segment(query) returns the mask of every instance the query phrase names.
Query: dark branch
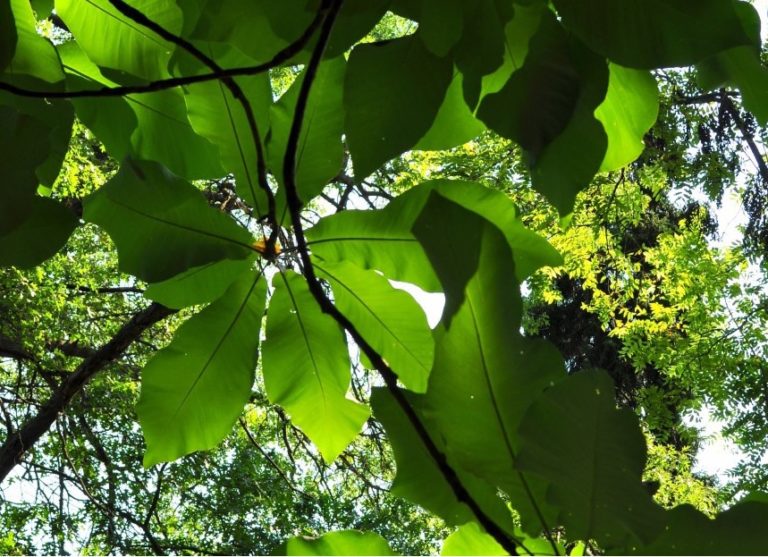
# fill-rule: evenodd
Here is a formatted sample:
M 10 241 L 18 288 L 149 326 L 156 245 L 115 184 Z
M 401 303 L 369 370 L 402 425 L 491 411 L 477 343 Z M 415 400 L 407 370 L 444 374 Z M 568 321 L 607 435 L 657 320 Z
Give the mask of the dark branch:
M 177 87 L 241 76 L 258 75 L 289 61 L 300 52 L 307 44 L 322 20 L 322 13 L 318 12 L 313 20 L 300 37 L 295 41 L 278 52 L 268 61 L 260 65 L 231 68 L 195 76 L 174 77 L 166 79 L 153 81 L 146 84 L 131 86 L 105 87 L 86 90 L 68 91 L 40 91 L 21 88 L 9 83 L 0 82 L 0 90 L 4 90 L 19 96 L 35 98 L 61 99 L 104 97 L 120 97 L 132 94 L 148 93 L 170 89 Z
M 21 460 L 23 456 L 48 430 L 75 395 L 79 393 L 92 377 L 124 352 L 144 331 L 157 322 L 175 312 L 158 304 L 154 303 L 138 313 L 121 328 L 110 341 L 82 362 L 73 373 L 68 376 L 33 418 L 29 419 L 17 432 L 9 432 L 9 437 L 0 449 L 0 483 L 8 474 Z
M 348 332 L 382 376 L 388 389 L 406 416 L 458 500 L 468 506 L 484 529 L 511 554 L 516 554 L 518 543 L 507 535 L 480 507 L 461 482 L 456 472 L 449 464 L 446 457 L 437 447 L 420 418 L 403 393 L 397 386 L 397 376 L 381 356 L 363 337 L 353 324 L 336 307 L 326 295 L 314 271 L 303 230 L 300 200 L 295 179 L 297 150 L 304 116 L 310 91 L 321 59 L 343 0 L 333 0 L 322 26 L 319 39 L 306 70 L 299 93 L 284 160 L 284 179 L 287 201 L 292 224 L 308 287 L 323 312 L 329 315 Z
M 274 233 L 277 227 L 276 208 L 274 194 L 268 183 L 264 150 L 261 141 L 257 124 L 251 103 L 248 100 L 242 89 L 231 76 L 222 76 L 221 81 L 240 104 L 246 115 L 257 158 L 257 179 L 259 186 L 264 192 L 267 198 L 268 205 L 267 216 Z M 140 11 L 121 0 L 109 0 L 111 4 L 123 14 L 135 22 L 148 28 L 167 41 L 178 46 L 186 51 L 214 72 L 221 74 L 224 70 L 217 62 L 205 54 L 187 40 L 172 33 L 150 19 Z M 257 213 L 261 214 L 253 185 L 249 183 L 253 200 L 256 206 Z M 268 253 L 274 254 L 274 241 L 267 249 Z

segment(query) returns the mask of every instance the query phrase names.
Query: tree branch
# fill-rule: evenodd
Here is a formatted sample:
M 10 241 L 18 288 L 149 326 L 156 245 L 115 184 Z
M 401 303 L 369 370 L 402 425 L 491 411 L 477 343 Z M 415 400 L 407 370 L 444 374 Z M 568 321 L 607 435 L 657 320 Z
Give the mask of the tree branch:
M 67 377 L 34 417 L 30 419 L 16 432 L 9 432 L 9 437 L 0 449 L 0 483 L 4 480 L 10 471 L 20 462 L 22 457 L 48 430 L 75 395 L 81 391 L 91 378 L 117 357 L 149 327 L 175 312 L 159 304 L 154 303 L 135 315 L 118 331 L 110 341 L 82 362 L 72 374 Z
M 402 410 L 457 499 L 467 505 L 483 528 L 507 551 L 514 555 L 520 543 L 514 540 L 483 511 L 461 482 L 456 472 L 449 464 L 446 457 L 437 447 L 420 418 L 403 393 L 397 386 L 397 376 L 381 356 L 364 338 L 348 318 L 341 313 L 326 295 L 315 273 L 309 254 L 301 218 L 301 201 L 299 197 L 295 177 L 297 148 L 310 91 L 321 59 L 343 0 L 332 0 L 330 8 L 323 22 L 318 42 L 305 71 L 305 75 L 298 95 L 294 117 L 290 131 L 284 161 L 284 181 L 291 220 L 308 287 L 323 312 L 329 315 L 348 332 L 382 376 L 388 389 Z
M 323 12 L 318 12 L 313 20 L 300 37 L 295 41 L 276 53 L 269 61 L 259 65 L 231 68 L 195 76 L 185 76 L 153 81 L 146 84 L 130 86 L 106 87 L 86 90 L 66 91 L 42 91 L 25 89 L 6 82 L 0 82 L 0 89 L 19 96 L 35 98 L 58 99 L 113 97 L 120 97 L 132 94 L 149 93 L 200 83 L 241 76 L 255 75 L 266 72 L 288 61 L 301 51 L 306 45 L 323 19 Z

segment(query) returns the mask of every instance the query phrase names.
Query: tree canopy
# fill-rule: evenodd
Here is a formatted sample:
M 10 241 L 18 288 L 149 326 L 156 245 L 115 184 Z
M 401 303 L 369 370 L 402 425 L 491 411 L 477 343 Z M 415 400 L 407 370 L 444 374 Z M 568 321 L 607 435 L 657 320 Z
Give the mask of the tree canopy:
M 765 265 L 768 170 L 762 151 L 768 119 L 768 81 L 758 12 L 744 0 L 151 0 L 11 0 L 0 5 L 0 412 L 2 423 L 0 553 L 307 554 L 764 554 L 768 511 Z M 706 406 L 746 456 L 727 487 L 691 467 L 702 440 L 688 418 Z M 747 215 L 743 245 L 717 245 L 716 206 L 738 189 Z M 425 301 L 431 295 L 443 309 L 435 323 Z

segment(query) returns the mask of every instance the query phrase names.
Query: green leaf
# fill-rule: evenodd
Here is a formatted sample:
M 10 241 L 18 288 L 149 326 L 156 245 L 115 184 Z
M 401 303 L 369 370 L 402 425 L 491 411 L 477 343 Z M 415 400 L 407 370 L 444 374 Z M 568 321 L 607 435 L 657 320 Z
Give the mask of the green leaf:
M 344 335 L 336 322 L 322 311 L 306 286 L 304 277 L 287 270 L 276 277 L 267 320 L 266 337 L 263 346 L 263 369 L 265 388 L 270 401 L 285 408 L 294 423 L 315 443 L 326 462 L 332 462 L 359 433 L 369 414 L 367 407 L 346 397 L 350 381 L 350 362 Z
M 415 392 L 425 392 L 434 352 L 432 336 L 423 310 L 409 294 L 391 286 L 385 278 L 375 272 L 363 270 L 347 262 L 329 263 L 315 263 L 318 276 L 329 282 L 334 294 L 334 302 L 342 313 L 351 321 L 366 340 L 387 362 L 407 388 Z
M 313 254 L 322 261 L 348 261 L 363 268 L 381 271 L 387 278 L 413 283 L 427 291 L 440 291 L 441 287 L 422 249 L 411 232 L 413 224 L 433 190 L 490 220 L 503 232 L 514 252 L 516 277 L 522 281 L 542 265 L 559 266 L 562 258 L 545 240 L 522 225 L 518 219 L 514 205 L 504 194 L 473 182 L 440 180 L 422 183 L 397 198 L 381 211 L 346 211 L 323 219 L 307 233 Z
M 16 26 L 10 3 L 5 2 L 0 5 L 0 72 L 4 71 L 14 57 L 17 41 L 17 35 Z
M 31 4 L 34 11 L 36 15 L 37 19 L 41 20 L 47 18 L 51 13 L 53 9 L 54 5 L 54 0 L 31 0 Z
M 48 83 L 56 83 L 62 81 L 64 76 L 55 48 L 50 42 L 39 35 L 36 30 L 36 20 L 30 4 L 28 0 L 10 0 L 10 10 L 15 21 L 15 47 L 12 52 L 13 57 L 5 69 L 6 73 L 31 76 Z M 8 76 L 4 76 L 2 81 L 9 81 Z M 6 56 L 10 53 L 6 45 Z M 13 34 L 8 39 L 4 38 L 0 40 L 10 40 Z M 0 68 L 6 65 L 6 64 L 0 63 Z
M 120 171 L 104 186 L 84 200 L 84 218 L 99 225 L 107 231 L 117 246 L 120 269 L 149 282 L 163 281 L 193 267 L 225 259 L 243 259 L 252 253 L 250 233 L 235 223 L 231 218 L 210 206 L 201 193 L 189 183 L 171 174 L 159 164 L 128 159 L 121 166 Z
M 235 279 L 249 269 L 253 265 L 255 258 L 252 254 L 244 259 L 226 259 L 205 264 L 201 266 L 192 268 L 165 281 L 150 284 L 144 293 L 145 297 L 170 308 L 179 309 L 194 305 L 209 303 L 221 297 Z
M 138 124 L 138 120 L 128 98 L 117 97 L 115 98 L 100 98 L 72 99 L 79 120 L 85 124 L 103 144 L 112 157 L 121 160 L 133 152 L 131 137 Z M 74 90 L 96 89 L 104 86 L 115 87 L 117 84 L 103 76 L 98 67 L 89 60 L 76 41 L 70 41 L 59 46 L 58 51 L 66 73 L 67 89 Z
M 260 327 L 263 315 L 266 290 L 261 277 L 248 273 L 230 287 L 224 296 L 185 322 L 177 331 L 170 345 L 157 353 L 143 369 L 141 394 L 136 411 L 148 446 L 143 460 L 146 467 L 165 461 L 170 461 L 195 451 L 213 448 L 228 434 L 251 394 L 257 360 Z
M 461 73 L 455 72 L 454 77 L 446 93 L 445 97 L 432 125 L 428 131 L 414 147 L 414 149 L 427 150 L 437 150 L 448 149 L 465 143 L 475 138 L 485 130 L 484 124 L 475 117 L 464 99 L 463 84 L 463 77 Z
M 446 56 L 454 46 L 461 38 L 464 26 L 464 15 L 463 4 L 461 0 L 421 0 L 421 10 L 418 18 L 420 36 L 426 47 L 434 54 L 439 57 Z
M 264 215 L 267 211 L 266 195 L 258 183 L 256 144 L 243 107 L 221 81 L 211 81 L 191 85 L 185 89 L 185 99 L 189 121 L 196 132 L 217 147 L 223 168 L 235 175 L 238 194 L 246 200 L 255 208 L 258 215 Z M 258 141 L 263 141 L 269 128 L 269 109 L 272 99 L 268 75 L 264 74 L 235 78 L 252 108 L 259 133 Z M 207 47 L 207 52 L 221 67 L 240 67 L 253 65 L 253 60 L 236 50 L 225 45 L 213 45 Z M 180 56 L 172 61 L 178 64 L 174 72 L 183 75 L 193 75 L 201 71 L 209 71 L 194 60 Z
M 346 64 L 344 56 L 321 62 L 311 88 L 297 148 L 296 167 L 296 184 L 300 198 L 305 204 L 320 193 L 325 185 L 338 175 L 342 168 L 344 156 L 344 148 L 342 141 L 344 115 L 342 100 L 343 87 Z M 281 185 L 284 185 L 283 159 L 286 151 L 289 133 L 293 122 L 296 103 L 304 74 L 302 73 L 270 111 L 271 131 L 267 147 L 271 169 Z M 285 207 L 285 193 L 284 187 L 277 191 L 280 208 Z
M 495 540 L 495 539 L 486 533 L 475 523 L 469 523 L 462 526 L 444 540 L 441 555 L 446 556 L 480 555 L 487 556 L 503 556 L 508 554 Z
M 764 502 L 748 501 L 740 503 L 717 515 L 714 520 L 707 517 L 690 505 L 682 505 L 665 512 L 667 525 L 663 532 L 653 543 L 643 546 L 633 545 L 623 549 L 622 553 L 640 555 L 764 555 L 768 542 L 765 526 L 768 521 L 768 505 Z
M 623 68 L 615 64 L 609 64 L 610 74 L 608 88 L 605 99 L 595 111 L 595 116 L 602 124 L 608 137 L 608 146 L 600 170 L 607 171 L 618 169 L 634 161 L 642 152 L 644 148 L 643 137 L 656 121 L 659 103 L 656 81 L 648 71 Z
M 740 90 L 744 107 L 752 113 L 760 124 L 764 127 L 768 121 L 768 71 L 761 62 L 758 52 L 752 47 L 738 47 L 720 53 L 713 57 L 703 61 L 697 66 L 697 81 L 704 90 L 714 90 L 729 85 L 734 85 Z
M 749 44 L 749 39 L 742 27 L 732 1 L 728 0 L 554 0 L 554 4 L 568 29 L 588 45 L 591 49 L 623 66 L 645 69 L 690 65 L 716 53 L 734 47 Z
M 444 540 L 441 556 L 479 555 L 498 556 L 509 554 L 490 536 L 486 533 L 475 523 L 469 523 L 462 526 Z M 515 536 L 519 544 L 518 555 L 555 555 L 549 541 L 542 538 L 530 538 L 523 532 L 516 528 Z M 566 550 L 559 544 L 557 555 L 564 555 Z
M 79 222 L 73 213 L 60 204 L 50 199 L 30 195 L 21 205 L 6 197 L 0 207 L 0 266 L 13 266 L 21 268 L 32 268 L 51 257 L 61 249 Z
M 486 95 L 476 114 L 489 128 L 521 145 L 528 155 L 534 187 L 542 193 L 563 213 L 570 212 L 576 194 L 591 181 L 605 155 L 607 144 L 606 134 L 593 113 L 604 99 L 608 83 L 608 74 L 605 62 L 571 39 L 551 14 L 543 15 L 538 30 L 531 40 L 523 68 L 512 74 L 506 85 L 497 93 Z
M 603 371 L 590 371 L 575 374 L 546 391 L 529 409 L 519 430 L 521 445 L 517 466 L 519 470 L 540 477 L 550 483 L 548 501 L 560 509 L 559 521 L 567 530 L 571 539 L 596 540 L 604 547 L 626 548 L 629 542 L 650 542 L 663 527 L 663 511 L 653 501 L 641 481 L 646 459 L 645 440 L 632 410 L 615 408 L 613 380 Z
M 127 83 L 132 75 L 150 81 L 168 77 L 167 66 L 174 47 L 154 33 L 120 13 L 108 0 L 55 0 L 56 13 L 62 18 L 80 46 L 94 63 L 101 67 L 116 70 L 110 77 L 114 80 L 124 72 L 131 75 L 123 77 Z M 171 33 L 178 34 L 182 27 L 182 13 L 174 0 L 138 0 L 131 2 L 132 6 Z
M 359 45 L 354 48 L 349 58 L 344 90 L 345 127 L 356 178 L 363 179 L 387 161 L 414 147 L 432 126 L 453 76 L 452 63 L 448 58 L 439 58 L 426 49 L 418 36 L 412 35 L 385 42 Z
M 564 378 L 564 364 L 557 350 L 548 342 L 523 338 L 520 332 L 522 305 L 518 287 L 512 279 L 515 275 L 511 251 L 500 231 L 487 221 L 434 192 L 414 225 L 414 232 L 426 251 L 446 291 L 446 308 L 441 323 L 435 331 L 435 359 L 423 405 L 430 422 L 444 437 L 451 458 L 463 469 L 469 471 L 508 494 L 527 531 L 534 533 L 553 526 L 543 495 L 544 485 L 533 478 L 525 476 L 514 468 L 518 455 L 517 430 L 535 395 Z M 446 240 L 452 237 L 452 229 L 474 238 L 476 248 L 471 252 L 452 248 Z
M 318 538 L 294 537 L 287 541 L 286 548 L 286 555 L 293 556 L 354 555 L 364 556 L 391 555 L 395 554 L 384 539 L 377 534 L 370 532 L 363 532 L 352 530 L 346 530 L 327 533 Z
M 139 159 L 160 162 L 177 175 L 190 179 L 216 178 L 225 174 L 216 148 L 212 143 L 196 134 L 189 121 L 183 95 L 180 90 L 172 89 L 150 93 L 130 95 L 120 98 L 98 98 L 78 99 L 74 101 L 78 116 L 105 145 L 112 156 L 122 158 L 130 154 Z M 76 90 L 117 86 L 115 82 L 104 76 L 97 66 L 90 61 L 74 41 L 60 47 L 60 53 L 68 75 L 67 80 L 68 87 Z
M 397 463 L 397 474 L 391 486 L 392 494 L 410 500 L 444 519 L 447 524 L 457 526 L 476 519 L 474 514 L 466 504 L 458 500 L 450 485 L 443 476 L 410 422 L 391 394 L 383 387 L 373 388 L 370 401 L 376 418 L 384 426 Z M 509 532 L 513 531 L 514 525 L 511 514 L 492 486 L 464 470 L 454 467 L 457 476 L 466 490 L 483 511 L 503 529 Z M 421 406 L 422 396 L 404 392 L 404 396 L 416 409 Z M 430 430 L 430 437 L 440 450 L 446 452 L 440 437 L 434 430 Z

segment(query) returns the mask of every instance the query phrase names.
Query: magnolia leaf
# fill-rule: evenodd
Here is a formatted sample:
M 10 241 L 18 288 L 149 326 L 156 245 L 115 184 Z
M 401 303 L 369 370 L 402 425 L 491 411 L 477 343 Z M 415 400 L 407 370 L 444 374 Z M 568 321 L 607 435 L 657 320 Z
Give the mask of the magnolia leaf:
M 319 194 L 325 185 L 338 175 L 342 169 L 344 154 L 342 139 L 344 116 L 342 100 L 343 87 L 346 64 L 344 56 L 321 62 L 311 88 L 302 123 L 302 129 L 296 149 L 296 185 L 300 199 L 306 203 Z M 271 131 L 269 141 L 267 145 L 270 167 L 282 186 L 278 193 L 279 210 L 285 206 L 284 174 L 283 163 L 300 88 L 304 80 L 302 73 L 294 82 L 289 89 L 270 110 Z
M 93 62 L 103 68 L 114 70 L 110 76 L 112 80 L 126 72 L 125 81 L 130 81 L 132 76 L 150 81 L 169 77 L 167 68 L 174 46 L 121 13 L 107 0 L 55 0 L 56 12 L 64 21 L 79 45 Z M 177 34 L 181 31 L 183 15 L 174 0 L 138 0 L 131 2 L 131 6 L 137 9 L 154 22 L 173 34 Z
M 226 259 L 212 262 L 192 268 L 164 281 L 150 284 L 144 292 L 144 296 L 169 308 L 178 309 L 194 305 L 209 303 L 219 298 L 227 290 L 231 283 L 248 270 L 254 264 L 255 256 L 252 254 L 243 259 Z
M 28 0 L 12 0 L 3 3 L 10 6 L 10 11 L 13 16 L 7 23 L 15 22 L 15 31 L 8 36 L 0 38 L 0 46 L 5 42 L 5 56 L 11 62 L 0 63 L 0 68 L 4 67 L 6 74 L 30 76 L 45 82 L 46 86 L 38 88 L 46 90 L 51 88 L 49 84 L 62 81 L 64 77 L 60 62 L 53 45 L 37 33 L 37 23 L 31 6 Z M 10 81 L 5 75 L 2 81 Z M 4 18 L 2 12 L 0 12 L 0 19 Z
M 332 263 L 319 262 L 314 264 L 319 276 L 327 281 L 333 290 L 335 303 L 342 313 L 351 321 L 366 340 L 389 364 L 405 387 L 415 392 L 425 392 L 433 359 L 433 340 L 424 312 L 414 299 L 404 291 L 392 287 L 384 277 L 372 271 L 363 270 L 349 263 L 344 262 Z
M 257 215 L 267 214 L 267 203 L 266 194 L 259 183 L 256 143 L 266 137 L 269 127 L 269 109 L 272 99 L 268 74 L 238 77 L 236 81 L 242 90 L 251 108 L 258 131 L 258 136 L 254 137 L 244 107 L 221 81 L 209 81 L 191 85 L 185 89 L 184 99 L 190 123 L 195 131 L 218 148 L 222 168 L 235 175 L 238 194 L 254 207 Z M 216 44 L 208 46 L 209 53 L 221 67 L 240 67 L 253 65 L 253 60 L 233 48 L 223 45 Z M 179 55 L 172 60 L 173 69 L 181 75 L 191 75 L 207 69 L 188 56 Z
M 384 42 L 358 45 L 354 48 L 349 58 L 344 88 L 345 127 L 356 178 L 363 179 L 387 161 L 416 145 L 431 127 L 437 115 L 453 76 L 452 64 L 449 59 L 436 56 L 426 49 L 417 34 Z
M 634 412 L 627 409 L 617 410 L 614 398 L 614 385 L 607 373 L 600 371 L 585 371 L 570 376 L 544 393 L 531 406 L 519 428 L 520 452 L 516 462 L 518 470 L 541 478 L 549 483 L 548 502 L 560 509 L 558 522 L 564 526 L 572 539 L 596 540 L 605 548 L 625 548 L 630 543 L 651 542 L 663 527 L 663 510 L 654 503 L 641 481 L 646 459 L 645 441 Z
M 745 500 L 718 514 L 714 519 L 710 519 L 690 505 L 681 505 L 665 512 L 666 526 L 662 534 L 650 544 L 644 546 L 632 545 L 622 549 L 621 553 L 639 555 L 764 555 L 766 548 L 766 541 L 765 525 L 768 521 L 768 504 L 764 501 L 753 501 Z
M 162 281 L 195 267 L 224 259 L 244 259 L 252 253 L 250 233 L 228 216 L 208 205 L 200 191 L 186 181 L 171 174 L 159 164 L 128 159 L 110 181 L 84 201 L 84 218 L 99 225 L 107 231 L 117 246 L 120 269 L 149 282 Z
M 287 541 L 285 554 L 291 556 L 314 556 L 337 555 L 362 556 L 395 555 L 384 538 L 375 533 L 350 530 L 327 533 L 317 538 L 295 537 Z
M 265 389 L 270 401 L 285 408 L 294 423 L 315 443 L 326 462 L 332 462 L 358 434 L 370 414 L 367 407 L 346 397 L 350 381 L 350 362 L 344 335 L 337 323 L 322 311 L 308 289 L 304 277 L 287 270 L 274 279 L 275 290 L 270 302 L 266 328 L 266 339 L 263 345 L 263 370 Z
M 444 438 L 451 459 L 461 467 L 508 494 L 514 507 L 520 514 L 524 530 L 535 534 L 553 524 L 551 511 L 546 504 L 543 483 L 516 470 L 514 466 L 518 457 L 517 430 L 535 395 L 564 378 L 564 364 L 557 350 L 548 342 L 524 338 L 520 333 L 522 305 L 518 285 L 510 278 L 515 276 L 511 251 L 502 234 L 488 221 L 434 192 L 414 225 L 414 232 L 423 246 L 444 287 L 447 305 L 440 324 L 435 331 L 435 359 L 423 405 L 431 423 Z M 451 249 L 452 230 L 474 238 L 475 250 Z
M 348 261 L 360 267 L 380 271 L 389 279 L 413 283 L 427 291 L 440 291 L 441 286 L 426 256 L 411 231 L 414 222 L 433 190 L 490 220 L 503 232 L 514 253 L 516 277 L 522 281 L 542 265 L 557 266 L 561 264 L 561 257 L 544 239 L 526 228 L 519 221 L 514 205 L 506 195 L 473 182 L 442 180 L 435 180 L 420 184 L 397 198 L 381 211 L 346 211 L 320 220 L 318 224 L 307 232 L 312 253 L 321 261 Z
M 610 74 L 608 88 L 605 99 L 596 109 L 595 117 L 603 126 L 607 135 L 607 151 L 600 167 L 600 171 L 608 171 L 620 168 L 634 161 L 642 152 L 645 146 L 643 140 L 644 136 L 657 120 L 659 102 L 656 81 L 648 71 L 624 68 L 615 64 L 609 64 Z
M 156 354 L 143 369 L 141 394 L 136 411 L 148 446 L 143 463 L 148 467 L 159 462 L 170 461 L 195 451 L 213 448 L 229 433 L 251 394 L 257 360 L 260 328 L 264 310 L 266 290 L 262 276 L 248 273 L 231 286 L 223 297 L 186 321 L 177 331 L 171 344 Z
M 594 51 L 623 66 L 646 69 L 676 66 L 688 66 L 716 53 L 736 46 L 747 45 L 750 41 L 742 26 L 732 0 L 554 0 L 554 4 L 568 29 L 574 33 Z

